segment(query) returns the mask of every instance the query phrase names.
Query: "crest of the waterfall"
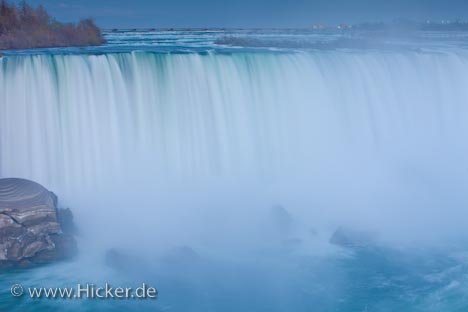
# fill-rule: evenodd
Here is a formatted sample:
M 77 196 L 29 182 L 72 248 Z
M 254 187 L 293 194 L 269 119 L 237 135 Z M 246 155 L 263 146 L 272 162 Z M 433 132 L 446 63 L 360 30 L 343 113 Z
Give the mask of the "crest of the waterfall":
M 225 185 L 224 192 L 210 193 L 208 186 L 201 194 L 222 195 L 232 203 L 218 209 L 236 209 L 235 198 L 257 196 L 256 203 L 264 208 L 282 202 L 293 213 L 313 223 L 325 215 L 332 224 L 351 221 L 366 226 L 378 224 L 396 230 L 407 229 L 409 222 L 423 229 L 426 220 L 420 223 L 424 210 L 431 226 L 445 228 L 440 222 L 446 218 L 460 219 L 460 209 L 466 202 L 461 194 L 466 187 L 467 117 L 468 53 L 459 50 L 445 53 L 354 51 L 331 51 L 292 53 L 219 53 L 195 54 L 128 53 L 95 55 L 44 55 L 10 56 L 0 59 L 0 175 L 33 179 L 64 195 L 64 200 L 72 202 L 82 194 L 106 195 L 112 200 L 100 202 L 102 206 L 120 205 L 114 201 L 145 208 L 145 212 L 162 208 L 153 204 L 161 193 L 151 191 L 152 185 L 185 185 Z M 257 209 L 240 200 L 243 213 Z M 196 203 L 185 202 L 184 206 L 201 206 Z M 228 189 L 238 189 L 229 195 Z

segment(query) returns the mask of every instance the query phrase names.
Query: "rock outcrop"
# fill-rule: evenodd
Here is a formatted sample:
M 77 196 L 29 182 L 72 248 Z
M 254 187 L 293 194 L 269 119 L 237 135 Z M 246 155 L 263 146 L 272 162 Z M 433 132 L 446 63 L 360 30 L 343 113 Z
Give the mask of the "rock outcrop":
M 333 234 L 330 239 L 330 243 L 336 245 L 347 248 L 365 248 L 374 245 L 375 234 L 344 227 L 339 227 Z
M 5 268 L 30 267 L 35 265 L 47 263 L 72 257 L 76 252 L 76 243 L 72 231 L 72 216 L 69 209 L 58 209 L 58 203 L 56 195 L 35 182 L 22 179 L 12 178 L 6 179 L 0 179 L 0 269 Z

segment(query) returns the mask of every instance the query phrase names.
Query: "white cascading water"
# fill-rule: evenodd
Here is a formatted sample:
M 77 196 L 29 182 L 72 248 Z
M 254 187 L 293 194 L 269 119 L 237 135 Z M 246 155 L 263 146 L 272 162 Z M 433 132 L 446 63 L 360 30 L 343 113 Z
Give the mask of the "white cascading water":
M 416 220 L 423 209 L 434 212 L 434 219 L 439 221 L 447 197 L 457 207 L 465 203 L 462 195 L 466 187 L 466 161 L 468 126 L 468 54 L 462 50 L 442 53 L 361 51 L 357 52 L 336 51 L 301 53 L 163 54 L 139 52 L 101 55 L 57 55 L 11 56 L 0 59 L 0 176 L 28 178 L 39 182 L 55 191 L 76 210 L 82 209 L 72 201 L 87 189 L 96 190 L 110 182 L 143 179 L 147 181 L 222 179 L 259 179 L 258 185 L 280 184 L 285 196 L 274 190 L 271 204 L 281 201 L 297 204 L 302 212 L 315 209 L 318 214 L 343 215 L 334 212 L 339 205 L 357 220 L 364 210 L 367 217 L 374 222 L 373 215 L 385 223 L 386 218 L 404 213 L 405 219 Z M 421 180 L 435 182 L 421 190 Z M 420 193 L 435 194 L 439 201 L 425 197 Z M 449 193 L 447 186 L 452 182 L 456 185 Z M 411 211 L 410 206 L 420 207 Z
M 452 53 L 436 54 L 408 53 L 350 53 L 331 52 L 311 54 L 170 55 L 139 53 L 90 56 L 25 56 L 2 58 L 0 70 L 0 172 L 2 176 L 18 176 L 33 179 L 50 186 L 68 185 L 77 186 L 94 181 L 108 170 L 114 170 L 124 162 L 145 155 L 161 173 L 170 171 L 185 174 L 219 175 L 245 172 L 272 171 L 297 156 L 297 151 L 310 153 L 310 162 L 330 148 L 345 144 L 356 145 L 381 154 L 411 152 L 416 149 L 441 144 L 450 138 L 461 138 L 467 129 L 464 120 L 468 113 L 466 102 L 468 98 L 468 55 Z

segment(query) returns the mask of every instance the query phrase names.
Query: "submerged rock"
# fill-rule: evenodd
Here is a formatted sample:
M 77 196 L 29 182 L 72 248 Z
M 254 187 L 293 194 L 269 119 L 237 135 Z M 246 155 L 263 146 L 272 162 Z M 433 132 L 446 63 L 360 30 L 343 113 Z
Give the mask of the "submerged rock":
M 72 234 L 72 215 L 70 209 L 62 210 L 57 207 L 57 197 L 38 183 L 22 179 L 12 178 L 0 179 L 0 268 L 30 267 L 36 265 L 71 258 L 77 251 L 76 242 Z
M 278 230 L 283 235 L 290 234 L 291 231 L 293 226 L 293 219 L 291 215 L 284 207 L 280 205 L 276 205 L 271 208 L 270 212 L 272 220 L 277 231 Z
M 121 276 L 130 276 L 136 279 L 147 278 L 149 273 L 153 270 L 153 262 L 148 258 L 141 255 L 137 250 L 133 250 L 118 248 L 111 248 L 105 252 L 104 259 L 104 263 L 107 267 L 111 269 Z
M 107 250 L 105 254 L 105 264 L 109 267 L 116 270 L 123 271 L 130 269 L 134 266 L 135 266 L 135 258 L 133 257 L 129 254 L 121 250 L 114 248 L 110 248 L 112 249 Z
M 76 234 L 77 230 L 73 220 L 73 215 L 70 208 L 61 208 L 57 210 L 57 216 L 58 222 L 60 225 L 63 233 L 72 235 Z
M 361 248 L 368 247 L 374 244 L 374 238 L 372 233 L 357 230 L 343 227 L 339 227 L 333 234 L 330 239 L 330 243 L 336 245 L 343 247 L 350 248 Z
M 198 262 L 200 258 L 199 254 L 192 248 L 188 246 L 178 246 L 173 248 L 166 253 L 162 259 L 164 263 L 174 265 L 186 266 Z

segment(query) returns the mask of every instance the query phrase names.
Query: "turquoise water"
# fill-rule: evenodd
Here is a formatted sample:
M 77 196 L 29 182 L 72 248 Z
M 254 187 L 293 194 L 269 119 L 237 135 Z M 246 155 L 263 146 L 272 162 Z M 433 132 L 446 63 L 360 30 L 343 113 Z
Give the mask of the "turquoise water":
M 60 205 L 73 209 L 79 231 L 80 256 L 73 261 L 0 275 L 0 311 L 401 311 L 464 311 L 468 310 L 467 179 L 468 125 L 468 53 L 465 33 L 422 32 L 406 34 L 347 32 L 318 32 L 303 30 L 159 30 L 105 32 L 108 43 L 101 47 L 6 51 L 0 61 L 0 177 L 22 177 L 40 182 L 59 196 Z M 28 299 L 27 287 L 75 287 L 77 283 L 103 286 L 106 282 L 115 287 L 138 287 L 143 283 L 158 288 L 158 299 Z M 357 241 L 340 246 L 329 242 L 335 231 L 343 227 L 358 231 Z M 22 284 L 25 294 L 14 298 L 9 290 L 13 284 Z M 109 259 L 109 249 L 119 253 Z M 350 230 L 349 240 L 357 239 Z
M 296 257 L 284 254 L 268 260 L 260 259 L 255 264 L 236 261 L 225 262 L 203 259 L 196 263 L 170 264 L 162 270 L 125 274 L 109 273 L 107 281 L 114 285 L 134 285 L 135 279 L 141 278 L 160 289 L 158 300 L 107 299 L 32 299 L 25 297 L 15 298 L 6 292 L 2 292 L 0 308 L 4 311 L 118 311 L 125 310 L 176 311 L 382 311 L 466 311 L 467 269 L 466 254 L 450 255 L 446 253 L 430 254 L 422 252 L 407 252 L 370 248 L 347 255 L 319 260 L 313 257 Z M 2 288 L 20 281 L 24 286 L 67 287 L 83 280 L 74 275 L 84 269 L 72 264 L 61 264 L 28 271 L 2 275 Z M 460 257 L 464 257 L 466 261 L 460 261 Z M 72 270 L 64 274 L 64 270 Z M 92 278 L 93 283 L 99 281 Z

